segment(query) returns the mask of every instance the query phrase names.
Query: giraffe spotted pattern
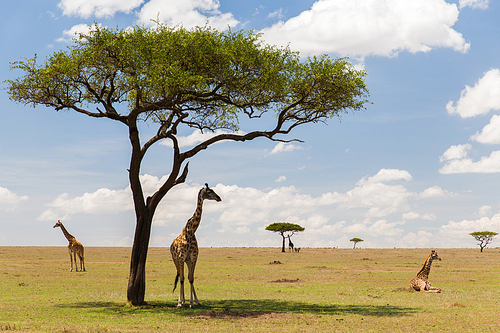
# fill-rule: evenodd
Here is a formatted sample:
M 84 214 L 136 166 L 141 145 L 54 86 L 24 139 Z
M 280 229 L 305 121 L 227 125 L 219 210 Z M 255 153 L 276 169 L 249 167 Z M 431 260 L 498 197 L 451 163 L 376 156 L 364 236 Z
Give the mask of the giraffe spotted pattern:
M 193 297 L 197 306 L 201 305 L 196 295 L 193 283 L 194 283 L 194 273 L 199 251 L 195 233 L 199 225 L 201 220 L 203 201 L 206 200 L 214 200 L 220 203 L 221 199 L 206 183 L 205 186 L 199 191 L 196 210 L 191 218 L 187 222 L 180 235 L 172 242 L 170 249 L 173 261 L 176 267 L 177 273 L 174 284 L 174 292 L 178 282 L 180 279 L 180 293 L 177 308 L 181 308 L 185 302 L 184 287 L 184 263 L 186 263 L 188 270 L 188 279 L 190 283 L 191 292 L 190 301 L 190 308 L 194 308 Z
M 432 250 L 430 255 L 428 256 L 423 265 L 422 269 L 418 272 L 416 277 L 410 281 L 410 287 L 416 291 L 425 292 L 433 292 L 437 293 L 441 292 L 441 288 L 432 287 L 428 279 L 432 262 L 433 260 L 437 260 L 441 261 L 436 251 Z

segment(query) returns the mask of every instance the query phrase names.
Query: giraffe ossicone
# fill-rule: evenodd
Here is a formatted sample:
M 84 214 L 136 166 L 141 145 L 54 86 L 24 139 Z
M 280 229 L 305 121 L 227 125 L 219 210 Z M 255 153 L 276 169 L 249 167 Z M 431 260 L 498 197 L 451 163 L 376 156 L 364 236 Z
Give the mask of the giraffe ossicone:
M 184 286 L 184 263 L 186 263 L 188 270 L 188 279 L 190 283 L 190 289 L 191 293 L 190 298 L 190 308 L 194 307 L 193 299 L 196 303 L 196 305 L 201 306 L 196 294 L 194 286 L 194 273 L 199 251 L 195 233 L 200 223 L 201 219 L 203 203 L 204 200 L 214 200 L 220 203 L 221 199 L 207 184 L 198 193 L 196 210 L 191 218 L 187 222 L 181 233 L 171 244 L 170 249 L 173 261 L 176 267 L 177 273 L 174 284 L 174 291 L 175 291 L 178 281 L 180 281 L 180 293 L 177 308 L 182 308 L 185 301 Z
M 422 269 L 418 272 L 416 277 L 410 281 L 410 288 L 416 291 L 425 292 L 430 292 L 439 293 L 441 292 L 441 288 L 432 287 L 428 279 L 432 262 L 433 260 L 437 260 L 442 261 L 435 250 L 432 250 L 430 255 L 428 256 L 423 265 Z
M 78 273 L 78 267 L 76 257 L 78 256 L 80 260 L 80 271 L 85 271 L 84 258 L 84 248 L 82 243 L 78 242 L 75 237 L 68 232 L 59 219 L 56 224 L 52 228 L 60 227 L 64 235 L 69 242 L 68 247 L 70 258 L 71 266 L 70 271 L 74 270 L 73 269 L 73 259 L 76 267 L 75 268 Z

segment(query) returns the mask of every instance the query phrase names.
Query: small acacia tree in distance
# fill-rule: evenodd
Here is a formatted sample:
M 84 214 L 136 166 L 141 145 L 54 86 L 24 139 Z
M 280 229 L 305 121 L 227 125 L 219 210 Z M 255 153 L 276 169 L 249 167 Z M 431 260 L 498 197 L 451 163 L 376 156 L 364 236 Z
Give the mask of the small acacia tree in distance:
M 199 27 L 189 30 L 179 27 L 172 28 L 160 24 L 153 29 L 137 26 L 126 29 L 117 29 L 95 26 L 87 34 L 83 34 L 65 50 L 56 51 L 43 62 L 35 57 L 11 63 L 11 69 L 23 71 L 23 76 L 7 81 L 10 99 L 34 107 L 40 105 L 59 110 L 69 110 L 97 119 L 104 119 L 117 122 L 125 126 L 131 146 L 129 178 L 136 218 L 136 226 L 131 256 L 127 298 L 133 305 L 144 304 L 146 277 L 146 265 L 153 218 L 160 202 L 173 187 L 184 182 L 188 175 L 188 164 L 191 159 L 209 147 L 224 140 L 243 142 L 261 138 L 284 142 L 295 140 L 286 137 L 295 127 L 310 123 L 322 123 L 343 113 L 364 109 L 368 94 L 364 79 L 366 71 L 355 69 L 345 58 L 332 59 L 325 55 L 304 59 L 288 48 L 280 48 L 262 43 L 259 34 L 252 31 L 218 31 L 209 27 Z M 169 175 L 151 196 L 144 193 L 140 175 L 142 164 L 151 147 L 166 139 L 172 148 L 171 164 L 165 173 Z M 190 129 L 214 134 L 184 151 L 178 136 Z M 140 135 L 141 122 L 157 129 L 148 137 Z M 240 119 L 245 119 L 245 128 L 240 128 Z
M 478 242 L 478 244 L 480 247 L 480 252 L 483 252 L 483 250 L 493 239 L 499 233 L 488 231 L 478 231 L 468 234 L 474 237 Z
M 364 240 L 360 238 L 353 238 L 349 240 L 354 243 L 354 244 L 353 248 L 355 249 L 357 243 L 361 242 Z
M 285 238 L 289 238 L 295 234 L 295 233 L 304 231 L 306 229 L 305 228 L 297 224 L 283 222 L 279 222 L 277 223 L 273 223 L 269 225 L 265 228 L 265 230 L 272 231 L 278 233 L 282 236 L 282 252 L 286 252 L 285 249 Z

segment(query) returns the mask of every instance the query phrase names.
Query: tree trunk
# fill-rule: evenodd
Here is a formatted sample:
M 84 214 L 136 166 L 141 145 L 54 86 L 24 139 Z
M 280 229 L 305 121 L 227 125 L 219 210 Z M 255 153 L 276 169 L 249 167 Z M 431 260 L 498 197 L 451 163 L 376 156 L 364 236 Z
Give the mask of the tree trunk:
M 129 279 L 128 283 L 127 296 L 128 301 L 135 305 L 139 305 L 144 304 L 146 281 L 146 277 L 145 270 L 148 250 L 151 231 L 152 220 L 152 216 L 148 216 L 148 214 L 142 214 L 137 216 L 137 222 L 133 246 L 132 248 Z
M 282 243 L 282 252 L 285 252 L 285 237 L 282 233 L 283 242 Z

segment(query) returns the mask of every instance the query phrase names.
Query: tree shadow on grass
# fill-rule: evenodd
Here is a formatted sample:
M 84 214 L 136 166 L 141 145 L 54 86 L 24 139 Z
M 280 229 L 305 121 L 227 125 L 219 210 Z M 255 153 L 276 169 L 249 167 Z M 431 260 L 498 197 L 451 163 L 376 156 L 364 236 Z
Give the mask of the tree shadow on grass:
M 123 303 L 115 302 L 83 302 L 55 305 L 59 307 L 68 307 L 92 309 L 103 314 L 116 315 L 126 315 L 142 313 L 167 313 L 176 314 L 182 316 L 202 316 L 214 318 L 225 318 L 229 317 L 238 318 L 258 317 L 270 313 L 303 313 L 321 315 L 340 315 L 351 314 L 364 316 L 383 317 L 392 317 L 407 316 L 418 312 L 418 308 L 405 307 L 390 305 L 326 305 L 305 303 L 303 302 L 272 300 L 268 299 L 248 300 L 209 300 L 204 302 L 202 306 L 194 309 L 189 309 L 189 300 L 183 309 L 176 309 L 176 302 L 150 302 L 141 306 L 128 306 Z

